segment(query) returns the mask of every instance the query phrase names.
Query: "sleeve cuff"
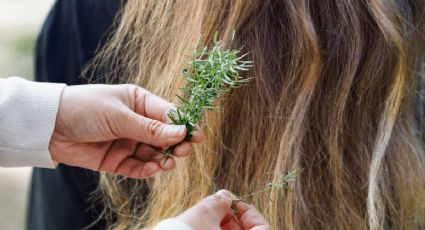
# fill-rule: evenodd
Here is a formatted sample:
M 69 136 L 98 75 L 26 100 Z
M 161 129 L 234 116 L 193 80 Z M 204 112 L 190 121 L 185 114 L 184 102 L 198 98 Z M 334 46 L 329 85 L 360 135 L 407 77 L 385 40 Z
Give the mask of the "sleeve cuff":
M 153 229 L 154 230 L 195 230 L 183 222 L 176 219 L 166 219 L 157 224 Z
M 3 92 L 0 92 L 0 165 L 7 167 L 16 167 L 31 166 L 47 168 L 54 168 L 58 165 L 52 159 L 48 149 L 50 140 L 54 129 L 60 100 L 65 84 L 45 83 L 40 83 L 28 81 L 17 77 L 12 77 L 1 81 L 0 88 Z

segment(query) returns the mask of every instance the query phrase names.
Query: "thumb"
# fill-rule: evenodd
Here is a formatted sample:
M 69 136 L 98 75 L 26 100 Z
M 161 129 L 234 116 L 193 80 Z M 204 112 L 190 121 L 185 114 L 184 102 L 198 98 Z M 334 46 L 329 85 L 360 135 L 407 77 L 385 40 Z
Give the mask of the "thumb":
M 231 209 L 232 201 L 232 196 L 230 192 L 225 190 L 221 190 L 213 195 L 207 197 L 191 208 L 184 212 L 184 213 L 177 217 L 177 219 L 184 222 L 190 226 L 195 229 L 203 229 L 207 226 L 210 226 L 212 230 L 216 226 L 220 227 L 219 226 L 222 221 Z
M 116 134 L 121 136 L 118 138 L 126 138 L 131 139 L 151 145 L 158 147 L 167 147 L 172 146 L 179 143 L 183 141 L 186 135 L 186 127 L 183 125 L 178 125 L 166 124 L 161 122 L 157 120 L 151 119 L 138 114 L 130 110 L 129 109 L 124 117 L 120 117 L 118 123 L 121 123 L 117 126 L 120 127 Z
M 224 218 L 231 209 L 232 201 L 232 197 L 230 192 L 226 190 L 221 190 L 217 192 L 217 193 L 207 197 L 193 207 L 197 212 L 202 213 L 203 213 L 208 216 L 212 220 L 219 222 Z

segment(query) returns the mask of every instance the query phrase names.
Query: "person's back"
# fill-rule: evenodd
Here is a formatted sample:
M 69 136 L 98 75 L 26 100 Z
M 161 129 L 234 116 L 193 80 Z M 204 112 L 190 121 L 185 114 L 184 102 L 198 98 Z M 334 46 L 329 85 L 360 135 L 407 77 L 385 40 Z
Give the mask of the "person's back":
M 262 189 L 267 182 L 294 168 L 304 168 L 303 172 L 290 185 L 294 191 L 280 194 L 272 190 L 263 192 L 257 205 L 275 229 L 419 229 L 425 227 L 424 161 L 415 118 L 415 91 L 425 44 L 423 39 L 425 6 L 422 0 L 364 1 L 317 0 L 313 1 L 260 1 L 194 1 L 130 1 L 124 10 L 122 23 L 114 38 L 97 62 L 97 73 L 115 79 L 118 75 L 122 82 L 138 83 L 167 99 L 172 99 L 182 85 L 180 74 L 200 35 L 203 42 L 210 43 L 216 30 L 225 41 L 230 41 L 231 33 L 236 30 L 235 40 L 228 46 L 241 47 L 254 62 L 254 69 L 246 75 L 255 77 L 246 87 L 235 90 L 232 95 L 221 102 L 222 112 L 209 114 L 206 119 L 207 129 L 204 147 L 195 148 L 195 153 L 184 163 L 179 161 L 176 169 L 168 174 L 157 176 L 147 187 L 140 183 L 110 176 L 102 176 L 101 182 L 114 210 L 120 214 L 115 227 L 135 228 L 156 223 L 162 219 L 177 215 L 216 188 L 227 188 L 239 195 Z M 148 188 L 152 195 L 146 204 L 137 194 L 144 194 Z

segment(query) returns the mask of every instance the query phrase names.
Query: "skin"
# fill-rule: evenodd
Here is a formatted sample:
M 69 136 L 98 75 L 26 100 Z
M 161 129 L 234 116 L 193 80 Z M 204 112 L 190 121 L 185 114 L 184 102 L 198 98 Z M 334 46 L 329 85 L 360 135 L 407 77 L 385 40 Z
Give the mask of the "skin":
M 204 199 L 200 202 L 177 217 L 176 219 L 185 223 L 196 230 L 200 229 L 205 230 L 270 230 L 270 226 L 264 217 L 251 205 L 246 204 L 242 202 L 237 203 L 235 207 L 238 213 L 234 214 L 231 212 L 231 208 L 233 200 L 233 197 L 229 191 L 221 190 L 219 192 Z
M 185 126 L 170 125 L 167 115 L 168 111 L 174 108 L 174 105 L 156 96 L 144 89 L 133 85 L 86 85 L 82 86 L 70 86 L 65 88 L 61 97 L 59 108 L 54 129 L 49 146 L 52 159 L 56 162 L 98 171 L 107 172 L 133 178 L 142 179 L 152 176 L 157 173 L 171 170 L 176 164 L 173 158 L 164 161 L 163 149 L 178 144 L 174 151 L 174 157 L 185 157 L 189 155 L 191 144 L 201 142 L 202 136 L 199 131 L 194 132 L 191 143 L 183 141 L 186 134 Z M 236 207 L 238 211 L 236 215 L 232 214 L 231 209 L 233 197 L 229 191 L 222 190 L 217 193 L 206 198 L 176 218 L 184 222 L 195 229 L 213 230 L 217 229 L 228 230 L 270 230 L 269 226 L 264 218 L 254 207 L 243 203 L 238 203 Z
M 64 89 L 61 99 L 54 129 L 49 146 L 49 150 L 54 161 L 68 165 L 140 179 L 149 177 L 157 173 L 170 170 L 176 166 L 173 157 L 164 162 L 164 155 L 162 151 L 168 147 L 179 143 L 174 152 L 175 157 L 187 157 L 192 143 L 197 143 L 203 139 L 199 131 L 195 132 L 191 143 L 183 142 L 186 132 L 186 127 L 167 124 L 167 114 L 169 110 L 174 108 L 174 105 L 156 96 L 144 89 L 133 85 L 85 85 L 83 86 L 69 86 Z

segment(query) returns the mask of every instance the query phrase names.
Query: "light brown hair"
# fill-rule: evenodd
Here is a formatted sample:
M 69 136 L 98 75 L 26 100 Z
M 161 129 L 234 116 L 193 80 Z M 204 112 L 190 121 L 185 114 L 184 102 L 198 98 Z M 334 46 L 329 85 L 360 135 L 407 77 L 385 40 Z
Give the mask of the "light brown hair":
M 234 29 L 237 35 L 231 45 L 235 48 L 243 47 L 243 52 L 248 53 L 255 66 L 246 76 L 256 76 L 247 86 L 236 90 L 218 104 L 223 111 L 208 113 L 205 118 L 206 125 L 203 129 L 205 137 L 203 144 L 195 146 L 190 157 L 178 160 L 176 169 L 143 182 L 109 175 L 101 176 L 101 186 L 110 209 L 115 212 L 113 228 L 120 229 L 150 226 L 165 218 L 176 216 L 215 190 L 225 188 L 239 194 L 262 188 L 267 182 L 294 168 L 305 168 L 292 185 L 293 191 L 281 196 L 275 192 L 264 193 L 259 208 L 275 229 L 425 229 L 425 166 L 415 114 L 416 93 L 421 62 L 424 52 L 424 21 L 425 3 L 421 0 L 180 0 L 129 0 L 124 9 L 120 24 L 114 36 L 95 62 L 97 76 L 107 76 L 108 83 L 136 83 L 169 100 L 175 101 L 175 95 L 184 84 L 181 73 L 199 37 L 204 44 L 209 44 L 215 31 L 227 43 Z

